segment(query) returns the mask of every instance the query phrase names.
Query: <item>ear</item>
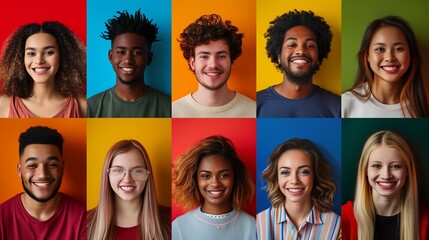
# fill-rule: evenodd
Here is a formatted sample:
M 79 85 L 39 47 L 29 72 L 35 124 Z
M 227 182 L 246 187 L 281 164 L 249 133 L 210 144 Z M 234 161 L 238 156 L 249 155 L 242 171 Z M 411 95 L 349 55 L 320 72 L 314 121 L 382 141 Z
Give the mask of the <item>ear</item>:
M 281 64 L 280 54 L 279 56 L 278 54 L 278 64 Z
M 17 165 L 17 172 L 19 177 L 21 178 L 21 165 L 19 162 Z
M 112 61 L 112 53 L 113 55 L 112 50 L 109 50 L 108 53 L 108 58 L 111 63 Z
M 189 67 L 193 70 L 191 71 L 195 71 L 195 58 L 194 57 L 190 57 L 188 61 L 188 63 Z
M 147 67 L 149 65 L 150 65 L 153 59 L 153 52 L 149 52 L 147 64 L 146 62 Z

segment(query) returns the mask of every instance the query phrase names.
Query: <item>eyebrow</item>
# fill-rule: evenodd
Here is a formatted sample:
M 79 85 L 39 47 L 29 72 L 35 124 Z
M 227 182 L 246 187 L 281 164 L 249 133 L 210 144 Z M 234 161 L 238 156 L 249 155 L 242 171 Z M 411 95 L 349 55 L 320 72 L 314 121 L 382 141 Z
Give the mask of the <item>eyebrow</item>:
M 52 48 L 57 49 L 55 46 L 45 46 L 47 47 L 43 47 L 42 50 L 44 50 Z M 26 50 L 31 50 L 35 51 L 37 49 L 32 47 L 28 47 L 24 50 L 28 51 Z
M 397 42 L 393 43 L 393 45 L 404 45 L 407 43 L 403 42 Z M 374 45 L 383 45 L 383 46 L 387 45 L 387 44 L 380 42 L 378 43 L 374 43 Z
M 198 172 L 203 173 L 203 172 L 206 173 L 213 173 L 211 171 L 207 170 L 201 170 Z M 219 173 L 224 172 L 227 172 L 225 171 L 230 172 L 232 171 L 228 169 L 225 169 L 218 171 Z
M 198 52 L 197 55 L 205 54 L 209 55 L 212 53 L 208 51 L 201 51 L 203 52 Z M 228 52 L 226 51 L 220 51 L 218 52 L 214 53 L 216 54 L 228 54 Z
M 307 165 L 302 165 L 304 166 L 299 166 L 298 169 L 309 167 L 307 168 L 311 168 L 311 166 Z M 285 169 L 291 169 L 291 168 L 283 166 L 278 169 L 280 169 L 284 168 Z
M 285 40 L 285 41 L 294 40 L 299 40 L 295 37 L 290 37 L 286 39 Z M 316 39 L 311 37 L 309 38 L 304 39 L 307 41 L 315 41 L 316 43 Z
M 50 156 L 46 159 L 49 161 L 56 161 L 60 162 L 59 161 L 58 157 L 54 156 Z M 26 163 L 30 161 L 36 161 L 39 159 L 36 157 L 30 157 L 26 159 L 25 162 Z
M 133 46 L 135 47 L 131 47 L 131 49 L 145 49 L 143 47 L 137 46 Z M 121 46 L 116 46 L 115 49 L 127 49 L 127 47 Z

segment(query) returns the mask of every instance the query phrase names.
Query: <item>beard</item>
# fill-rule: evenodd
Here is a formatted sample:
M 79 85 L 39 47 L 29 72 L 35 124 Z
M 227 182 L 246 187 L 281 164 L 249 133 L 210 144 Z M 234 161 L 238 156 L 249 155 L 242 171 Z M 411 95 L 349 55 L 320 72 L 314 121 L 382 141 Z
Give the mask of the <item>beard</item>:
M 57 186 L 49 196 L 45 198 L 39 198 L 34 195 L 26 186 L 25 187 L 24 181 L 21 177 L 22 181 L 22 184 L 25 191 L 31 198 L 38 202 L 46 202 L 50 200 L 55 197 L 58 192 L 61 185 L 62 179 L 60 178 Z
M 197 76 L 196 78 L 200 85 L 201 85 L 205 88 L 209 90 L 213 90 L 211 91 L 217 90 L 221 88 L 226 84 L 228 80 L 230 75 L 230 70 L 226 75 L 225 80 L 218 85 L 212 86 L 207 85 L 207 84 L 202 81 L 199 80 Z
M 298 73 L 300 74 L 295 73 L 291 70 L 289 65 L 284 64 L 282 60 L 280 63 L 282 69 L 286 75 L 289 80 L 293 83 L 298 85 L 311 83 L 312 81 L 312 77 L 315 73 L 317 68 L 317 64 L 316 66 L 312 66 L 306 73 Z

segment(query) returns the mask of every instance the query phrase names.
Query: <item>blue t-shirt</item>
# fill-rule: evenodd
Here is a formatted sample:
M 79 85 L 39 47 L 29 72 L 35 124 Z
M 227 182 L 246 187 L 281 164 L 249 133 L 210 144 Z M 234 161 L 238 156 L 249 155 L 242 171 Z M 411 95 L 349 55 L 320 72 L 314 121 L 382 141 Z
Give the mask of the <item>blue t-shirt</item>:
M 257 117 L 271 118 L 275 118 L 279 117 L 284 118 L 339 118 L 341 115 L 341 100 L 340 96 L 334 94 L 316 85 L 314 85 L 313 91 L 306 97 L 299 99 L 289 99 L 282 96 L 275 91 L 273 87 L 270 87 L 261 91 L 257 92 Z

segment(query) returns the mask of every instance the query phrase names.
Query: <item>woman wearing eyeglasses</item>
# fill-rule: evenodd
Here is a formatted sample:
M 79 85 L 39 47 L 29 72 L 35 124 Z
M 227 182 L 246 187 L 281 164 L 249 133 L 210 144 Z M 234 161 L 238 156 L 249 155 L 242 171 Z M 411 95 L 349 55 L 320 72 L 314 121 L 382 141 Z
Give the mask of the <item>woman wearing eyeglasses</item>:
M 98 206 L 94 209 L 90 210 L 88 214 L 88 239 L 155 239 L 159 240 L 170 239 L 170 212 L 158 206 L 150 161 L 147 153 L 144 147 L 136 140 L 123 140 L 114 144 L 107 153 L 102 170 L 101 186 Z

